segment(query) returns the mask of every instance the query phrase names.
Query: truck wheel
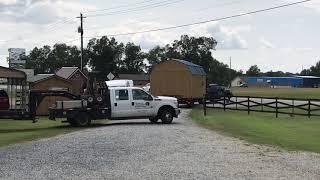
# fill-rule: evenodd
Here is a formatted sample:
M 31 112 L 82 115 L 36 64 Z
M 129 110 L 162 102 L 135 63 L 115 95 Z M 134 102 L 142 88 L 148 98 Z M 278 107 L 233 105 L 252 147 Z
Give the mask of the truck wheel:
M 90 125 L 91 124 L 91 120 L 88 114 L 83 112 L 81 112 L 77 114 L 75 118 L 75 122 L 78 127 L 85 127 Z
M 73 127 L 76 127 L 77 125 L 75 121 L 75 119 L 71 118 L 67 118 L 68 123 Z
M 164 109 L 161 113 L 161 119 L 163 124 L 171 124 L 173 120 L 173 114 L 171 110 L 169 109 Z
M 150 122 L 155 124 L 156 123 L 157 123 L 159 119 L 156 117 L 151 117 L 153 118 L 149 118 Z

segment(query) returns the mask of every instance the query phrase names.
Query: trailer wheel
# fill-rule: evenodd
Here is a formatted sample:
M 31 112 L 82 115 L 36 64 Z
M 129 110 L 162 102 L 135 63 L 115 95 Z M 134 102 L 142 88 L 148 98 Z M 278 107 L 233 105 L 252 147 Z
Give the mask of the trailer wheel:
M 75 120 L 76 126 L 81 127 L 85 127 L 90 125 L 91 124 L 91 120 L 89 115 L 87 113 L 83 112 L 80 112 L 76 115 Z
M 156 117 L 152 117 L 148 119 L 150 120 L 150 122 L 154 124 L 158 122 L 159 119 Z
M 173 114 L 172 110 L 165 108 L 167 109 L 163 109 L 161 113 L 161 119 L 163 124 L 171 124 L 173 120 Z

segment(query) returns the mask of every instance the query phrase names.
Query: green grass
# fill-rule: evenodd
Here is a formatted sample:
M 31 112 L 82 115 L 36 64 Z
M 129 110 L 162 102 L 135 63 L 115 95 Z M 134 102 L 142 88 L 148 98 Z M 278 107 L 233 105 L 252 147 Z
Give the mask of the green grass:
M 37 140 L 42 138 L 46 138 L 62 134 L 73 132 L 82 128 L 73 128 L 71 127 L 67 124 L 62 124 L 61 121 L 51 121 L 45 118 L 40 118 L 36 124 L 32 123 L 32 121 L 22 121 L 4 120 L 0 120 L 0 147 L 11 145 L 11 144 L 22 143 L 30 141 Z
M 293 117 L 282 115 L 276 119 L 274 114 L 258 113 L 253 113 L 249 116 L 246 112 L 230 111 L 224 112 L 221 110 L 209 110 L 208 115 L 204 118 L 202 109 L 194 109 L 190 115 L 195 122 L 204 127 L 210 129 L 235 137 L 245 140 L 252 143 L 276 146 L 289 150 L 298 150 L 315 152 L 320 153 L 320 118 L 310 118 L 297 116 Z
M 232 88 L 232 91 L 234 95 L 239 96 L 250 96 L 269 97 L 298 98 L 299 98 L 320 99 L 320 88 Z

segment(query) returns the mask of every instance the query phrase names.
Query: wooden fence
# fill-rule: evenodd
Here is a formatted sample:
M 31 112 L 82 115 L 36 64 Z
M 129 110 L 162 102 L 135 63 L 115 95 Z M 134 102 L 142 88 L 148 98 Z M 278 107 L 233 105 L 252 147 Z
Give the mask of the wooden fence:
M 208 114 L 207 113 L 207 109 L 223 109 L 224 111 L 228 110 L 247 111 L 249 115 L 252 112 L 257 112 L 274 113 L 277 117 L 281 114 L 293 115 L 308 116 L 309 118 L 313 116 L 320 116 L 320 99 L 305 99 L 283 98 L 257 97 L 239 96 L 235 96 L 230 99 L 226 97 L 209 101 L 205 98 L 203 103 L 204 115 Z

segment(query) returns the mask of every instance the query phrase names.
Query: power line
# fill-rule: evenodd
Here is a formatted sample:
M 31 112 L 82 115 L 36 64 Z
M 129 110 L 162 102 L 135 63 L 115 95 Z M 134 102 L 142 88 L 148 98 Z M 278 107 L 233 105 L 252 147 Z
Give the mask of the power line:
M 172 4 L 184 1 L 186 0 L 173 0 L 175 1 L 169 0 L 165 0 L 167 1 L 163 1 L 155 3 L 142 6 L 129 9 L 117 11 L 115 11 L 107 13 L 97 14 L 91 15 L 87 15 L 87 17 L 92 17 L 107 16 L 121 14 L 126 14 L 132 12 L 140 11 L 144 10 L 153 9 L 155 8 L 167 6 Z
M 132 32 L 115 34 L 107 35 L 106 36 L 114 37 L 119 36 L 131 35 L 138 34 L 153 32 L 168 30 L 191 26 L 209 23 L 209 22 L 213 22 L 230 19 L 240 17 L 259 13 L 273 10 L 283 8 L 300 4 L 312 1 L 313 0 L 302 0 L 304 1 L 299 1 L 292 3 L 288 3 L 283 5 L 257 10 L 244 13 L 237 14 L 235 15 L 218 18 L 209 20 L 192 23 L 175 26 L 168 27 L 155 29 L 148 30 L 142 31 Z M 89 39 L 91 38 L 104 37 L 102 36 L 96 36 L 92 37 L 84 37 Z
M 120 8 L 133 6 L 143 4 L 154 1 L 156 0 L 144 0 L 146 1 L 141 1 L 136 3 L 132 3 L 130 4 L 117 6 L 109 8 L 96 10 L 89 11 L 85 11 L 82 13 L 87 13 L 98 12 L 111 10 L 116 9 L 120 9 Z
M 207 7 L 193 10 L 191 13 L 189 11 L 188 14 L 185 16 L 189 16 L 193 14 L 203 13 L 205 11 L 218 8 L 218 7 L 222 7 L 232 5 L 238 4 L 243 2 L 243 0 L 233 0 L 235 1 L 221 3 L 215 4 L 214 7 Z M 128 25 L 139 23 L 142 23 L 156 20 L 161 18 L 173 16 L 169 14 L 170 15 L 160 16 L 156 17 L 142 20 L 137 22 L 130 22 L 123 24 L 119 24 L 123 26 Z M 87 30 L 91 30 L 93 29 L 97 30 L 98 28 L 91 28 L 87 28 Z M 106 29 L 104 28 L 99 28 L 100 29 Z

